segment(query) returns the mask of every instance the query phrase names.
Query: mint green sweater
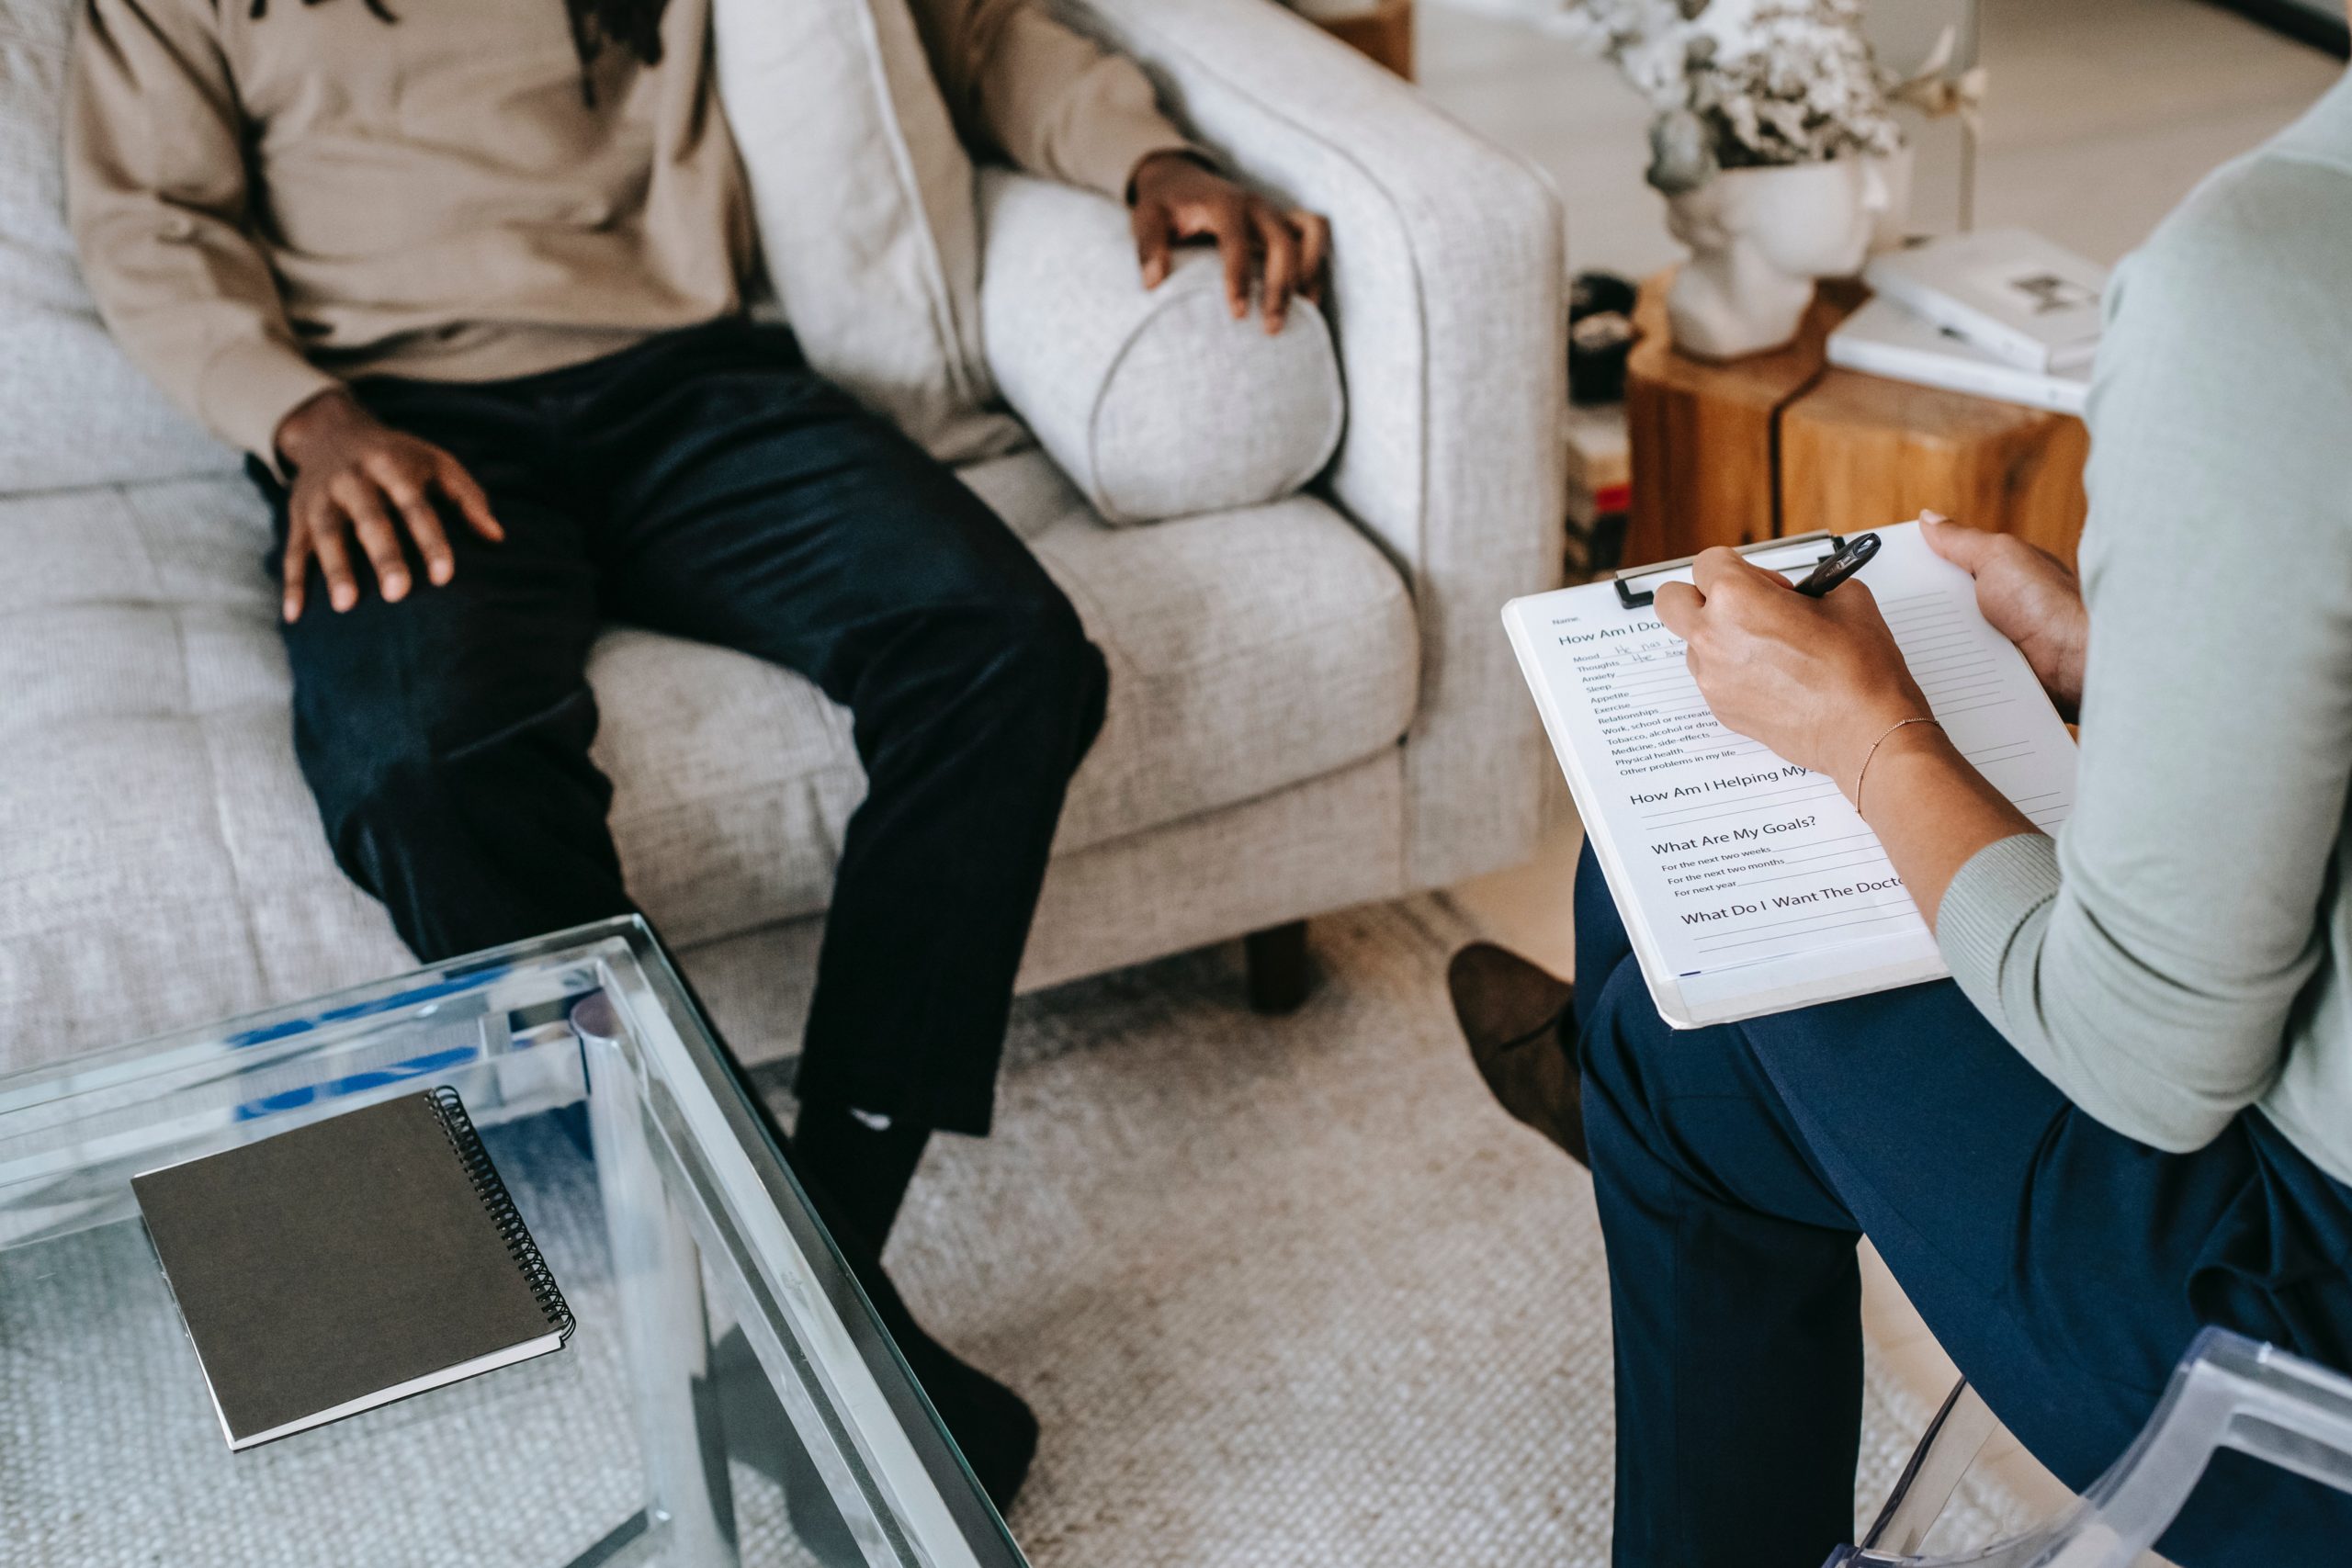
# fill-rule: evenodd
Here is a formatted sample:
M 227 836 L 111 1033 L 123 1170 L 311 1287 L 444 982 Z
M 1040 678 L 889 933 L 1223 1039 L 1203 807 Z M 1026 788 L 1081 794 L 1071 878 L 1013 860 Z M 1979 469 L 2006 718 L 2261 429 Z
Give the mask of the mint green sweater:
M 1990 845 L 1964 865 L 1941 903 L 1937 936 L 1961 987 L 2014 1045 L 2076 1104 L 2113 1129 L 2164 1151 L 2197 1150 L 2252 1107 L 2335 1179 L 2352 1183 L 2352 839 L 2346 808 L 2352 773 L 2352 77 L 2277 139 L 2212 175 L 2117 272 L 2091 396 L 2090 517 L 2081 553 L 2090 626 L 2077 807 L 2056 840 L 2023 835 Z

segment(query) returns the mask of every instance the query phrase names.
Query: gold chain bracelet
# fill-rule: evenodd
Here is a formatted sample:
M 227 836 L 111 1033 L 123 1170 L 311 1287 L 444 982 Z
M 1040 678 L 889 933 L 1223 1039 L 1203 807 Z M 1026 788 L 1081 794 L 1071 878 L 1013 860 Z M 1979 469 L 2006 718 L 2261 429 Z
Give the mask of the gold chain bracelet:
M 1860 814 L 1863 787 L 1869 768 L 1877 751 L 1885 740 L 1901 729 L 1909 726 L 1926 724 L 1942 728 L 1939 720 L 1930 716 L 1912 716 L 1897 722 L 1883 731 L 1871 746 L 1858 773 L 1853 804 L 1857 814 Z

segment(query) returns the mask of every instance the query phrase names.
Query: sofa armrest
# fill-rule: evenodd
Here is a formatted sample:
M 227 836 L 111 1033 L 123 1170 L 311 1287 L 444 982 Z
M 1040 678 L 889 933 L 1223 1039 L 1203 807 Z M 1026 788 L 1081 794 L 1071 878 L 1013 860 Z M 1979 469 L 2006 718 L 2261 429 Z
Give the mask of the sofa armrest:
M 1349 400 L 1347 432 L 1323 483 L 1334 500 L 1389 551 L 1412 587 L 1422 636 L 1421 707 L 1407 738 L 1407 875 L 1416 886 L 1435 887 L 1526 857 L 1536 840 L 1546 768 L 1539 723 L 1498 619 L 1505 600 L 1557 584 L 1563 549 L 1566 290 L 1563 216 L 1555 195 L 1539 173 L 1439 113 L 1409 86 L 1269 0 L 1063 0 L 1067 17 L 1143 63 L 1158 81 L 1165 106 L 1235 172 L 1291 203 L 1326 214 L 1334 232 L 1328 314 L 1337 335 Z
M 1228 311 L 1222 266 L 1212 250 L 1187 247 L 1157 289 L 1142 288 L 1128 212 L 1117 203 L 1091 192 L 1001 168 L 980 175 L 982 334 L 991 375 L 1003 397 L 1106 523 L 1131 524 L 1272 502 L 1305 486 L 1333 457 L 1344 423 L 1345 404 L 1335 345 L 1319 310 L 1300 299 L 1277 336 Z

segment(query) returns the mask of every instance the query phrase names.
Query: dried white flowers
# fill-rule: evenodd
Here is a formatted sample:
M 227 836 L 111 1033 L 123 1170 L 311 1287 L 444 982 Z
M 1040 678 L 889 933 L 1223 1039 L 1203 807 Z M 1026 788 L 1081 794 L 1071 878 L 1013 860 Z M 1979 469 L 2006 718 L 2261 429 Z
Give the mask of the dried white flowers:
M 1660 111 L 1651 129 L 1651 183 L 1668 194 L 1697 187 L 1718 168 L 1807 163 L 1853 152 L 1890 153 L 1901 144 L 1901 132 L 1887 108 L 1891 79 L 1880 70 L 1860 31 L 1861 0 L 1577 0 L 1564 18 L 1569 31 L 1618 63 L 1628 79 Z

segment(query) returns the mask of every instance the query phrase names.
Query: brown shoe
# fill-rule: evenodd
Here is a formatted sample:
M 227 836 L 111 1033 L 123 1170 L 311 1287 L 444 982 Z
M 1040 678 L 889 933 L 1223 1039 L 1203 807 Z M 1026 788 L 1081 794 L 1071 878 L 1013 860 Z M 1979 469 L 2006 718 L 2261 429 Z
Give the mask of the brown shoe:
M 1458 951 L 1450 964 L 1447 982 L 1453 1007 L 1476 1067 L 1491 1092 L 1510 1115 L 1552 1140 L 1579 1163 L 1589 1165 L 1580 1106 L 1580 1076 L 1571 1050 L 1561 1034 L 1573 996 L 1573 986 L 1495 943 L 1478 941 Z

